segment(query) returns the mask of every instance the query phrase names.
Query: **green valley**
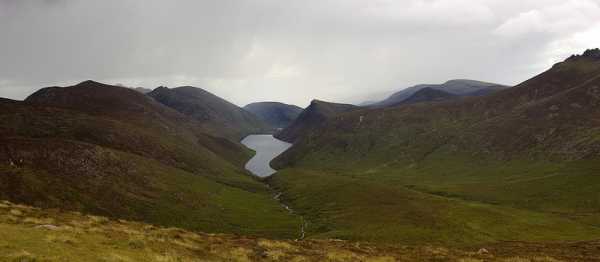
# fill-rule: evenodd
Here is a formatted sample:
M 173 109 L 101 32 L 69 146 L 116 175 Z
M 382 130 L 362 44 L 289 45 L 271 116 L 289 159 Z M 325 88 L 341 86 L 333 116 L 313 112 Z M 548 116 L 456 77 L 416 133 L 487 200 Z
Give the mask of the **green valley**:
M 312 222 L 307 228 L 311 236 L 398 243 L 440 243 L 459 246 L 502 241 L 554 241 L 596 239 L 600 237 L 600 188 L 597 176 L 600 167 L 598 159 L 598 96 L 594 95 L 600 85 L 600 61 L 597 57 L 598 50 L 590 50 L 580 56 L 574 56 L 536 77 L 512 88 L 483 97 L 382 108 L 357 110 L 332 116 L 316 131 L 303 134 L 291 149 L 275 159 L 274 164 L 283 169 L 268 181 L 275 187 L 283 191 L 286 201 Z

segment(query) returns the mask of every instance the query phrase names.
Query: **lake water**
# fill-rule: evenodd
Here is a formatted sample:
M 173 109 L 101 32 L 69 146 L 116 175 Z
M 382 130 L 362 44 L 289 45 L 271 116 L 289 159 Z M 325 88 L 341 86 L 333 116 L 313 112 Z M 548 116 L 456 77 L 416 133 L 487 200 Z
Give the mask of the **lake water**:
M 255 153 L 257 154 L 246 163 L 245 168 L 255 175 L 261 177 L 266 177 L 272 175 L 277 171 L 270 167 L 270 161 L 279 155 L 289 148 L 291 144 L 277 139 L 270 135 L 249 135 L 240 142 L 245 145 L 245 146 L 257 152 Z

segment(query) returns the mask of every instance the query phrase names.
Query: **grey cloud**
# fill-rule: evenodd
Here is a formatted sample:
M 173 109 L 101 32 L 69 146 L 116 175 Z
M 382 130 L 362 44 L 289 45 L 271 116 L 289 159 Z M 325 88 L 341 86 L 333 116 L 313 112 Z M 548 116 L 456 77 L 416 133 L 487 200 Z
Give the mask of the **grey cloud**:
M 0 96 L 20 99 L 42 86 L 71 84 L 86 79 L 136 86 L 154 87 L 160 85 L 197 85 L 239 104 L 263 100 L 276 100 L 305 105 L 313 98 L 347 102 L 356 102 L 413 84 L 442 82 L 451 78 L 469 78 L 511 84 L 527 79 L 568 54 L 591 45 L 600 45 L 600 40 L 593 28 L 600 25 L 600 18 L 591 14 L 600 7 L 598 0 L 523 0 L 518 2 L 494 0 L 413 0 L 406 1 L 318 0 L 294 1 L 258 0 L 181 1 L 133 0 L 78 1 L 68 0 L 0 0 Z

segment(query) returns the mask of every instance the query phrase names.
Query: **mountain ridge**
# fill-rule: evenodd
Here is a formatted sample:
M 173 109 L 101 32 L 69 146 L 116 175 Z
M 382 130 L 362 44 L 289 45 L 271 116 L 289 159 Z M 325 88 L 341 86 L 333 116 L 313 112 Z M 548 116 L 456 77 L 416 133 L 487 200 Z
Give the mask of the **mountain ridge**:
M 291 124 L 300 114 L 303 109 L 297 106 L 278 102 L 255 102 L 242 107 L 246 110 L 256 115 L 275 129 L 284 128 Z
M 209 133 L 219 134 L 236 142 L 240 141 L 244 137 L 249 134 L 264 132 L 268 130 L 268 125 L 251 113 L 207 91 L 200 88 L 189 86 L 184 86 L 171 89 L 164 87 L 158 87 L 146 95 L 153 98 L 157 101 L 183 114 L 191 117 L 197 120 Z
M 303 133 L 309 133 L 325 122 L 325 120 L 340 113 L 346 112 L 360 108 L 360 107 L 348 104 L 334 103 L 314 99 L 307 108 L 305 108 L 295 120 L 286 128 L 275 134 L 275 137 L 281 140 L 292 143 L 298 141 Z
M 381 101 L 367 105 L 367 107 L 385 107 L 387 106 L 401 104 L 401 102 L 408 98 L 420 90 L 426 88 L 437 89 L 458 96 L 478 96 L 485 95 L 507 88 L 507 86 L 486 82 L 467 79 L 452 79 L 454 80 L 449 80 L 442 84 L 422 84 L 409 87 L 396 92 L 391 95 L 387 98 Z
M 564 237 L 564 223 L 572 223 L 575 238 L 599 238 L 600 234 L 595 228 L 600 225 L 597 196 L 600 183 L 596 175 L 600 156 L 600 109 L 600 59 L 585 57 L 578 59 L 569 59 L 514 87 L 485 96 L 452 100 L 435 103 L 418 103 L 392 107 L 364 109 L 340 114 L 308 133 L 302 134 L 300 140 L 271 163 L 280 170 L 270 181 L 273 187 L 283 191 L 292 207 L 323 228 L 312 233 L 351 239 L 377 239 L 383 241 L 429 242 L 433 239 L 455 243 L 476 243 L 484 233 L 488 242 L 503 240 L 521 240 L 544 235 L 544 241 L 559 240 Z M 538 226 L 541 217 L 556 226 Z M 500 227 L 490 225 L 489 221 L 500 223 Z M 500 229 L 512 228 L 508 234 Z M 462 228 L 465 221 L 471 225 Z
M 71 87 L 45 88 L 33 94 L 24 101 L 0 100 L 0 166 L 0 198 L 45 208 L 55 208 L 147 222 L 167 226 L 176 226 L 208 232 L 224 232 L 277 237 L 294 237 L 297 233 L 297 218 L 290 214 L 273 199 L 270 190 L 263 184 L 249 176 L 242 167 L 252 154 L 249 150 L 237 143 L 205 131 L 195 120 L 161 104 L 149 97 L 127 88 L 87 81 Z M 257 214 L 238 203 L 243 201 L 264 212 Z

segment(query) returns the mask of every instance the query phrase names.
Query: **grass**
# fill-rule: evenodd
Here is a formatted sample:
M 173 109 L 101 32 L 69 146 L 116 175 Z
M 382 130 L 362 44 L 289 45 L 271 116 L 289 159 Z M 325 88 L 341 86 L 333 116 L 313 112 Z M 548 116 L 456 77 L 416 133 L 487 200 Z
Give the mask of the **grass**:
M 422 246 L 376 245 L 370 243 L 333 240 L 313 240 L 301 241 L 279 240 L 222 234 L 208 234 L 175 228 L 161 227 L 142 223 L 81 214 L 76 212 L 67 212 L 41 209 L 0 200 L 0 261 L 371 261 L 376 262 L 397 261 L 587 261 L 600 258 L 596 254 L 585 251 L 600 248 L 599 242 L 559 243 L 548 245 L 529 243 L 509 243 L 486 247 L 489 251 L 479 253 L 480 247 L 460 249 L 429 245 Z M 46 224 L 48 218 L 53 220 L 52 224 Z M 17 216 L 11 210 L 19 211 Z
M 297 238 L 300 219 L 286 210 L 273 199 L 271 191 L 264 185 L 248 177 L 246 181 L 253 186 L 248 187 L 216 181 L 207 176 L 203 176 L 165 165 L 158 161 L 119 151 L 76 143 L 67 144 L 61 143 L 61 149 L 44 159 L 35 158 L 26 161 L 35 161 L 39 164 L 46 162 L 62 161 L 64 173 L 57 173 L 52 170 L 44 170 L 36 169 L 25 163 L 19 166 L 0 164 L 0 172 L 4 182 L 0 187 L 0 196 L 43 207 L 78 211 L 143 221 L 169 226 L 175 226 L 207 232 L 223 232 L 286 238 Z M 96 162 L 80 165 L 90 159 L 91 154 Z M 34 153 L 45 151 L 35 146 Z M 82 174 L 79 169 L 88 171 Z
M 281 170 L 268 181 L 283 193 L 282 198 L 309 222 L 309 237 L 378 241 L 390 243 L 440 243 L 459 246 L 510 240 L 515 241 L 555 241 L 600 239 L 600 202 L 598 124 L 599 97 L 592 95 L 600 84 L 600 63 L 596 60 L 562 64 L 513 88 L 480 98 L 469 98 L 455 101 L 377 109 L 361 109 L 332 117 L 316 131 L 304 134 L 294 146 L 272 162 Z
M 554 241 L 579 240 L 600 238 L 600 228 L 556 214 L 502 205 L 486 203 L 414 190 L 401 184 L 383 180 L 379 181 L 376 177 L 353 177 L 348 175 L 301 169 L 286 169 L 271 178 L 270 182 L 276 188 L 284 192 L 283 199 L 309 222 L 306 230 L 310 238 L 335 238 L 392 243 L 424 244 L 429 243 L 458 246 L 505 241 Z
M 166 226 L 174 226 L 207 232 L 233 233 L 281 238 L 295 238 L 299 233 L 300 218 L 288 212 L 272 197 L 273 193 L 267 186 L 243 171 L 243 165 L 252 153 L 241 146 L 226 139 L 200 133 L 195 122 L 172 111 L 149 102 L 142 95 L 140 104 L 144 110 L 120 111 L 102 103 L 98 112 L 84 105 L 78 110 L 74 108 L 59 108 L 20 102 L 0 103 L 0 198 L 45 208 L 54 208 L 149 222 Z M 136 100 L 123 100 L 123 108 L 127 108 Z M 102 94 L 107 90 L 97 90 Z

